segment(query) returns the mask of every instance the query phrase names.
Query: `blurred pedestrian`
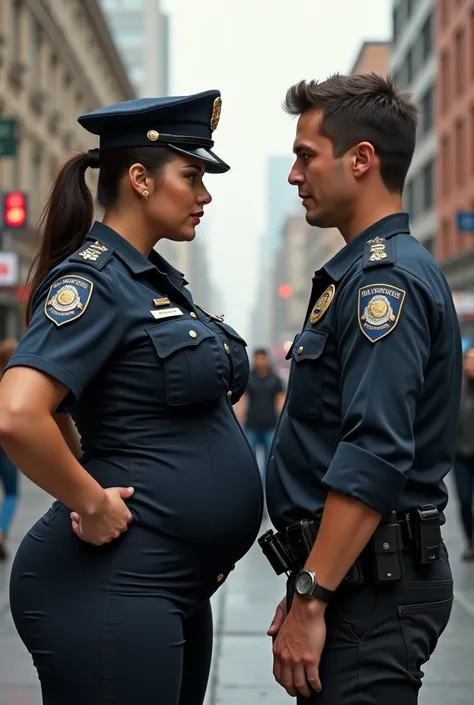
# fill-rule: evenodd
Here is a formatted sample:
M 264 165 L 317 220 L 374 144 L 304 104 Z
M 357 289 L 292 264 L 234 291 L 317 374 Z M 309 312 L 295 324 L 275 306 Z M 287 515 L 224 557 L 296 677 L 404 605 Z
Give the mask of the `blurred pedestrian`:
M 146 705 L 202 705 L 211 661 L 213 631 L 210 599 L 254 542 L 261 524 L 263 495 L 258 468 L 232 406 L 244 392 L 250 372 L 245 342 L 220 316 L 207 313 L 194 302 L 183 276 L 153 249 L 162 237 L 178 242 L 191 241 L 211 197 L 203 182 L 204 172 L 223 173 L 230 168 L 211 149 L 221 109 L 220 92 L 213 90 L 190 96 L 129 101 L 80 116 L 80 125 L 100 138 L 100 148 L 76 155 L 64 165 L 54 185 L 48 205 L 29 307 L 30 324 L 0 384 L 0 439 L 19 469 L 58 500 L 25 536 L 14 560 L 10 586 L 10 605 L 17 630 L 32 656 L 40 678 L 44 705 Z M 104 222 L 93 222 L 93 201 L 84 179 L 87 168 L 99 168 L 98 203 L 105 208 Z M 74 434 L 74 421 L 80 436 L 80 445 Z
M 460 517 L 467 545 L 462 555 L 463 560 L 474 561 L 474 345 L 471 344 L 464 353 L 464 370 L 460 409 L 459 431 L 456 451 L 455 468 L 455 482 L 458 494 Z
M 301 703 L 319 705 L 416 705 L 422 681 L 422 666 L 430 657 L 450 617 L 453 600 L 453 580 L 441 530 L 448 497 L 444 480 L 454 462 L 462 371 L 461 335 L 451 292 L 436 260 L 410 233 L 409 217 L 401 205 L 404 185 L 415 147 L 418 110 L 411 96 L 398 90 L 391 79 L 373 74 L 333 75 L 326 81 L 302 81 L 288 89 L 285 108 L 298 117 L 290 182 L 298 188 L 308 223 L 317 229 L 338 228 L 346 243 L 314 276 L 310 299 L 301 332 L 293 342 L 287 399 L 278 427 L 267 472 L 267 507 L 283 544 L 276 557 L 290 565 L 287 599 L 280 604 L 269 632 L 273 638 L 274 674 L 278 682 Z
M 251 446 L 256 456 L 261 450 L 262 454 L 261 474 L 263 483 L 272 442 L 277 422 L 285 399 L 282 381 L 272 367 L 268 351 L 264 347 L 254 350 L 253 363 L 247 388 L 238 407 L 238 414 L 244 427 Z
M 18 496 L 18 472 L 16 468 L 1 446 L 0 447 L 0 481 L 3 487 L 4 496 L 0 506 L 0 560 L 5 560 L 8 556 L 6 544 L 9 530 L 17 506 Z M 19 342 L 16 339 L 11 338 L 3 340 L 0 344 L 0 374 L 2 375 L 5 368 L 16 348 Z

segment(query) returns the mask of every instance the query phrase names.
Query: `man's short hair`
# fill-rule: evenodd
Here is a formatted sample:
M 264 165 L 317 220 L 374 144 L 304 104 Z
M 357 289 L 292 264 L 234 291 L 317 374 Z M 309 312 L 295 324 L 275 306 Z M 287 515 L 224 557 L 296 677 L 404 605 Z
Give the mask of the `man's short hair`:
M 402 192 L 407 173 L 414 153 L 418 118 L 418 108 L 411 95 L 396 88 L 391 78 L 370 73 L 366 74 L 342 75 L 336 74 L 321 82 L 315 80 L 301 81 L 288 89 L 283 108 L 291 115 L 300 115 L 310 108 L 322 109 L 323 115 L 320 131 L 332 141 L 334 157 L 339 158 L 359 142 L 371 142 L 380 161 L 380 174 L 385 187 L 392 192 Z

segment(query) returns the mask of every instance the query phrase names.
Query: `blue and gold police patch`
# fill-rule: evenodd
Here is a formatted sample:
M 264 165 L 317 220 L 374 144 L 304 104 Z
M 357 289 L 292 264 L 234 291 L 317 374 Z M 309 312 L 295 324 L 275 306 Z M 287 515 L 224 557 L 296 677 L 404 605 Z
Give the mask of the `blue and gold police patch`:
M 45 315 L 59 327 L 80 317 L 85 311 L 90 301 L 93 289 L 93 282 L 80 276 L 74 275 L 70 275 L 59 278 L 55 281 L 50 288 L 45 304 Z
M 364 335 L 373 343 L 388 335 L 395 327 L 398 323 L 406 294 L 405 290 L 386 284 L 375 284 L 359 288 L 358 305 L 358 314 L 360 327 Z

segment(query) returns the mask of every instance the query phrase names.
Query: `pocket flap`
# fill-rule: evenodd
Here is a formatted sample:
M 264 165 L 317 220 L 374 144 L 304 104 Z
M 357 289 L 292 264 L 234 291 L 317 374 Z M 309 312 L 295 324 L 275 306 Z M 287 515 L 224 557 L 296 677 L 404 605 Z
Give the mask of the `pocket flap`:
M 305 329 L 293 346 L 292 355 L 294 361 L 298 363 L 304 360 L 314 360 L 320 357 L 324 349 L 327 340 L 328 334 L 324 332 L 314 329 Z
M 198 346 L 204 339 L 215 337 L 211 331 L 199 321 L 187 319 L 171 320 L 157 324 L 146 329 L 160 358 L 166 358 L 181 348 Z
M 229 337 L 236 340 L 245 346 L 248 346 L 245 340 L 229 325 L 227 323 L 214 321 Z

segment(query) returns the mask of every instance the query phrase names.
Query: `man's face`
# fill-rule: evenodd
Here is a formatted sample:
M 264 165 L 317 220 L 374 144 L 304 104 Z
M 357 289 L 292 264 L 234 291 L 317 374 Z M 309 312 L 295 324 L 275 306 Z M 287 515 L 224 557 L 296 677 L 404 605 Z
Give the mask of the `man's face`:
M 334 158 L 332 142 L 320 132 L 323 113 L 319 109 L 311 108 L 301 115 L 298 122 L 297 131 L 293 149 L 297 157 L 288 178 L 290 184 L 296 185 L 306 211 L 306 220 L 310 225 L 327 228 L 336 227 L 352 214 L 353 203 L 356 196 L 356 180 L 353 173 L 354 155 L 351 150 L 339 158 Z
M 260 373 L 264 373 L 268 371 L 269 367 L 269 359 L 267 354 L 261 353 L 256 353 L 254 356 L 254 367 L 256 371 Z

